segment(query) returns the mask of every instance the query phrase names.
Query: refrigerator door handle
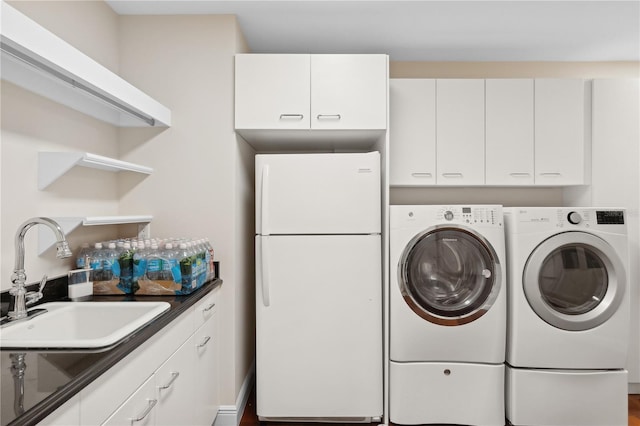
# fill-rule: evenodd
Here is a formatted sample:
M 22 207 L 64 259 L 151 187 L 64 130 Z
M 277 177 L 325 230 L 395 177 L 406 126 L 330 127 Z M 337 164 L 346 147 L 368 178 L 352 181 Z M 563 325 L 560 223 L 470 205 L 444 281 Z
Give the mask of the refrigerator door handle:
M 261 199 L 261 235 L 269 235 L 268 224 L 268 219 L 269 201 L 268 197 L 269 191 L 269 165 L 263 165 L 262 172 Z
M 261 285 L 263 304 L 266 308 L 270 306 L 269 281 L 269 261 L 268 238 L 261 238 L 261 278 Z

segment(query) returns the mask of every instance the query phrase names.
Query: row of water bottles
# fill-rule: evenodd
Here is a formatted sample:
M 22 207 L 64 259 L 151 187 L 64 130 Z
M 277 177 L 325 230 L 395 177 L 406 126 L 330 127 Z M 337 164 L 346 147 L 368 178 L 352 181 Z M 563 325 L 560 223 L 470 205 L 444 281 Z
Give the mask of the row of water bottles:
M 176 238 L 142 240 L 132 239 L 123 239 L 83 245 L 76 260 L 76 267 L 90 269 L 90 279 L 93 283 L 94 294 L 147 294 L 151 295 L 172 294 L 188 294 L 215 277 L 215 267 L 213 259 L 213 249 L 208 239 Z

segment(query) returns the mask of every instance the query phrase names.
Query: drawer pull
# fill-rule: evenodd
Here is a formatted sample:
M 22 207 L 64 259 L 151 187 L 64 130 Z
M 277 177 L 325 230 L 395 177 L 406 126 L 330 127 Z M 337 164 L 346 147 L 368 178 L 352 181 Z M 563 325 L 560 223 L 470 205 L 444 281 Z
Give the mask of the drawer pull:
M 216 302 L 212 303 L 205 308 L 204 307 L 203 312 L 207 312 L 214 308 L 216 304 L 214 303 Z
M 560 177 L 561 175 L 561 173 L 557 172 L 544 172 L 539 174 L 541 175 L 539 176 L 554 177 Z
M 147 399 L 148 404 L 146 408 L 143 413 L 141 413 L 138 417 L 134 418 L 131 419 L 131 425 L 132 425 L 137 422 L 144 420 L 144 419 L 151 411 L 157 403 L 157 399 Z
M 341 115 L 339 114 L 318 114 L 317 117 L 318 120 L 327 119 L 339 120 L 341 119 Z
M 530 175 L 530 173 L 524 172 L 514 172 L 509 174 L 512 177 L 517 177 L 515 178 L 522 177 L 529 177 Z
M 442 176 L 446 178 L 463 178 L 463 174 L 458 172 L 454 173 L 443 173 Z
M 179 377 L 180 373 L 178 372 L 171 372 L 172 379 L 171 377 L 170 381 L 167 384 L 162 386 L 158 386 L 158 389 L 162 390 L 170 388 L 178 377 Z
M 280 119 L 295 119 L 302 120 L 304 117 L 304 115 L 302 114 L 280 114 Z
M 206 336 L 201 343 L 196 346 L 199 348 L 201 348 L 207 345 L 211 338 L 210 336 Z
M 426 172 L 413 172 L 415 173 L 411 173 L 412 178 L 413 177 L 420 178 L 430 178 L 432 177 L 432 173 Z

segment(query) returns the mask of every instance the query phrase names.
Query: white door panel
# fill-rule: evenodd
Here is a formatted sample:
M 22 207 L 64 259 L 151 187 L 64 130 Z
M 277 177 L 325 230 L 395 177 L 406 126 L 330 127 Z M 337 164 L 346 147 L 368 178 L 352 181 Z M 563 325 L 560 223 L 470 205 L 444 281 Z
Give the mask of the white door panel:
M 379 235 L 347 236 L 280 236 L 256 237 L 257 257 L 256 315 L 257 339 L 257 412 L 260 417 L 327 417 L 380 416 L 382 412 L 382 298 L 381 271 L 381 241 Z M 267 277 L 262 277 L 262 256 L 260 252 L 265 243 L 269 248 Z M 263 292 L 268 289 L 270 303 L 265 307 Z M 263 278 L 268 279 L 268 286 L 263 286 Z
M 281 154 L 256 156 L 256 229 L 258 234 L 358 234 L 379 233 L 381 229 L 380 184 L 380 157 L 377 151 L 365 154 Z

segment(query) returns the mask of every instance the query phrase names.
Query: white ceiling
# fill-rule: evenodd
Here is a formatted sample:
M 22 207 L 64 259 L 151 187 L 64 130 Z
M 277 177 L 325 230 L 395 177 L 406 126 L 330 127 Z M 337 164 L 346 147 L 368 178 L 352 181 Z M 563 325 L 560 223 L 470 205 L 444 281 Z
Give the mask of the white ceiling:
M 388 53 L 392 61 L 640 61 L 640 0 L 612 1 L 523 1 L 456 1 L 414 0 L 410 1 L 366 0 L 301 0 L 295 1 L 261 0 L 218 1 L 206 0 L 107 0 L 111 7 L 120 14 L 236 14 L 252 53 Z

